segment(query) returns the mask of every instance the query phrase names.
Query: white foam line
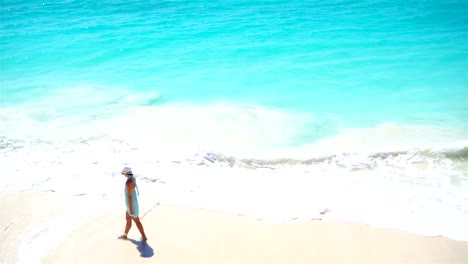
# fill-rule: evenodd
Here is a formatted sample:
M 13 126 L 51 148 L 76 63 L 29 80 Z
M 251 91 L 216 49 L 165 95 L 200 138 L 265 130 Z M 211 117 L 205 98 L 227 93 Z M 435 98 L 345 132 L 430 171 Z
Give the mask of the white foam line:
M 21 214 L 14 218 L 4 229 L 3 236 L 7 236 L 6 235 L 8 232 L 10 227 L 15 224 L 18 219 L 23 217 L 24 216 L 28 214 L 29 213 L 24 213 L 22 214 Z
M 18 258 L 17 263 L 22 264 L 40 263 L 42 257 L 44 257 L 48 251 L 59 243 L 69 234 L 87 222 L 100 215 L 106 212 L 103 206 L 96 207 L 96 203 L 93 206 L 93 211 L 89 214 L 89 206 L 75 207 L 70 211 L 59 215 L 51 219 L 46 223 L 28 233 L 20 243 L 17 254 Z

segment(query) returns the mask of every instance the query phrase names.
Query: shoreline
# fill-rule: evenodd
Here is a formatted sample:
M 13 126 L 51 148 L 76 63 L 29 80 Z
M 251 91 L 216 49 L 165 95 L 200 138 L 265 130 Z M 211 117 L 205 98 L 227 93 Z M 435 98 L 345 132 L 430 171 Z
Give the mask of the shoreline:
M 23 192 L 0 194 L 0 204 L 2 204 L 2 209 L 0 213 L 1 242 L 0 245 L 0 263 L 16 263 L 20 262 L 18 256 L 20 248 L 27 243 L 29 239 L 34 239 L 34 233 L 40 234 L 41 230 L 41 224 L 64 212 L 64 208 L 60 197 L 49 192 L 31 191 L 28 190 Z
M 0 245 L 0 263 L 38 263 L 40 259 L 52 248 L 65 239 L 72 232 L 81 227 L 85 226 L 94 218 L 101 216 L 95 213 L 97 209 L 103 208 L 98 205 L 91 209 L 89 214 L 83 214 L 83 209 L 90 208 L 78 196 L 60 194 L 51 191 L 25 190 L 20 192 L 4 193 L 0 193 L 0 204 L 2 204 L 2 209 L 0 213 L 1 242 Z
M 255 219 L 248 216 L 232 213 L 174 205 L 158 205 L 142 213 L 142 222 L 149 239 L 147 245 L 138 242 L 139 234 L 133 223 L 128 242 L 115 239 L 122 232 L 125 221 L 123 211 L 114 208 L 76 226 L 71 223 L 62 223 L 58 226 L 53 225 L 53 218 L 58 218 L 70 212 L 66 210 L 70 203 L 62 196 L 50 192 L 29 191 L 0 195 L 0 201 L 6 205 L 2 213 L 2 232 L 1 263 L 26 263 L 30 260 L 37 263 L 145 263 L 149 261 L 159 263 L 264 263 L 458 263 L 468 263 L 468 242 L 455 240 L 440 236 L 423 236 L 396 229 L 378 228 L 367 224 L 318 220 L 295 223 L 278 223 Z M 66 227 L 73 231 L 57 236 L 57 232 Z M 30 255 L 20 258 L 20 250 Z M 24 251 L 24 246 L 29 247 L 28 251 Z M 111 252 L 119 252 L 113 256 Z
M 49 252 L 43 263 L 218 263 L 466 263 L 468 259 L 468 242 L 457 241 L 442 237 L 427 237 L 391 229 L 375 228 L 364 224 L 315 221 L 294 224 L 272 223 L 234 214 L 184 207 L 160 205 L 146 214 L 142 221 L 149 240 L 145 243 L 138 242 L 139 234 L 134 224 L 129 234 L 129 240 L 125 241 L 116 239 L 125 222 L 122 211 L 114 210 L 73 232 L 60 244 Z

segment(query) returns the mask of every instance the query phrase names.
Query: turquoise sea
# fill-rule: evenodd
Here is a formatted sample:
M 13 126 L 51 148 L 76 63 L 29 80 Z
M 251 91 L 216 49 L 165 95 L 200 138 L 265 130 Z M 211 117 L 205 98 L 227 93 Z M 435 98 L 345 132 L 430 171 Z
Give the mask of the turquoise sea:
M 207 1 L 199 0 L 128 1 L 18 1 L 4 0 L 0 6 L 0 165 L 10 177 L 1 179 L 0 189 L 5 192 L 34 188 L 82 194 L 79 171 L 84 170 L 105 182 L 110 181 L 123 165 L 131 164 L 140 178 L 163 178 L 173 189 L 185 182 L 197 182 L 197 186 L 210 186 L 199 190 L 230 188 L 204 177 L 181 180 L 171 186 L 171 174 L 185 166 L 223 168 L 221 174 L 231 175 L 233 170 L 241 170 L 240 174 L 266 178 L 264 170 L 273 171 L 298 188 L 306 183 L 328 191 L 321 201 L 304 189 L 304 196 L 285 201 L 284 215 L 294 218 L 312 204 L 317 210 L 330 209 L 331 219 L 351 220 L 399 228 L 425 234 L 443 235 L 468 241 L 468 197 L 468 3 L 462 0 L 428 1 L 351 0 L 309 1 L 258 0 Z M 195 206 L 229 210 L 245 210 L 265 219 L 272 215 L 249 207 L 252 203 L 246 202 L 229 209 L 221 204 L 210 207 L 200 196 L 191 201 Z M 386 201 L 386 210 L 378 211 L 375 201 Z M 90 194 L 111 191 L 97 188 L 83 192 Z M 168 194 L 165 198 L 175 204 L 184 204 Z M 285 192 L 295 193 L 297 189 L 286 187 Z M 162 169 L 164 162 L 174 167 Z M 264 182 L 252 180 L 264 188 Z M 405 214 L 396 221 L 391 217 Z
M 253 4 L 247 1 L 121 1 L 25 1 L 4 1 L 1 7 L 1 63 L 2 105 L 16 105 L 25 101 L 42 99 L 51 92 L 92 85 L 102 93 L 115 96 L 113 89 L 123 89 L 131 93 L 157 92 L 161 97 L 148 103 L 155 105 L 178 102 L 205 104 L 222 100 L 236 103 L 248 103 L 317 113 L 330 112 L 342 117 L 348 126 L 367 126 L 389 121 L 411 124 L 429 124 L 459 126 L 466 132 L 467 74 L 467 53 L 466 44 L 468 27 L 465 1 L 368 1 L 257 1 Z

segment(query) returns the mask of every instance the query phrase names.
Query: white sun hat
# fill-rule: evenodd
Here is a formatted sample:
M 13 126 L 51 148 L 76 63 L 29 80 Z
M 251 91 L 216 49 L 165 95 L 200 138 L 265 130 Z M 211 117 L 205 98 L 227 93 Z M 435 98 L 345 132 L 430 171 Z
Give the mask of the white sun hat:
M 122 169 L 122 173 L 131 174 L 132 176 L 133 172 L 132 174 L 132 169 L 129 167 L 125 167 Z

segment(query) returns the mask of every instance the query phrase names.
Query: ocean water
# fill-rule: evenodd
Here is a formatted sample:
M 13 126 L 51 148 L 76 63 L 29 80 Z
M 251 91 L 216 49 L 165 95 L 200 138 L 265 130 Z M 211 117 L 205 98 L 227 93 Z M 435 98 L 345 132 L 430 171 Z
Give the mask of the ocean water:
M 105 197 L 111 201 L 119 198 L 122 183 L 117 175 L 123 165 L 131 165 L 146 189 L 156 188 L 147 198 L 149 209 L 154 201 L 234 212 L 272 221 L 305 221 L 317 218 L 344 221 L 355 221 L 430 235 L 443 235 L 468 242 L 468 66 L 466 1 L 389 1 L 385 0 L 341 1 L 183 1 L 5 1 L 0 5 L 0 166 L 3 171 L 0 184 L 1 192 L 13 192 L 28 189 L 46 190 L 83 197 Z M 91 176 L 96 180 L 96 186 L 89 187 L 84 179 Z

